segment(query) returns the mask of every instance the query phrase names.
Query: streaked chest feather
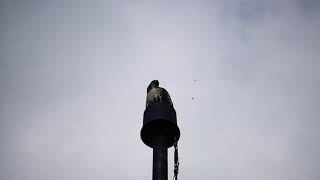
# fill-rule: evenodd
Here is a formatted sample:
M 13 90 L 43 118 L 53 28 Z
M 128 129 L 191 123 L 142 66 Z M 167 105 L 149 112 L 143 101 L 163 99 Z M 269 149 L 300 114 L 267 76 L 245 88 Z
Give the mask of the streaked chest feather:
M 147 101 L 151 101 L 156 98 L 160 96 L 161 94 L 161 89 L 159 88 L 152 88 L 147 95 Z

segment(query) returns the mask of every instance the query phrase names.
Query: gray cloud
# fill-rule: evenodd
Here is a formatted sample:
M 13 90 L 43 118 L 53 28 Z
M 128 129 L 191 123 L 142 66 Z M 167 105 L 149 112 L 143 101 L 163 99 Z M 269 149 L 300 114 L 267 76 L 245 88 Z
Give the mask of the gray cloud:
M 146 87 L 150 80 L 157 79 L 171 93 L 178 115 L 178 121 L 181 131 L 180 149 L 181 168 L 180 179 L 302 179 L 315 180 L 320 178 L 318 153 L 320 149 L 319 138 L 319 61 L 319 3 L 315 1 L 241 1 L 174 1 L 129 1 L 125 2 L 83 1 L 37 2 L 2 1 L 0 13 L 0 84 L 0 145 L 0 179 L 151 179 L 152 151 L 141 143 L 139 135 L 144 107 Z M 172 174 L 173 153 L 169 151 L 169 178 Z

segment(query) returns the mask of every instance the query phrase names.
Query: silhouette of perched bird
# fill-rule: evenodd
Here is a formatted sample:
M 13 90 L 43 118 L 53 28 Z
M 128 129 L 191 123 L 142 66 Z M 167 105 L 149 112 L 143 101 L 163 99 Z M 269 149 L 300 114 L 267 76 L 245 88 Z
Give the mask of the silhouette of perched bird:
M 147 88 L 146 106 L 147 107 L 151 104 L 161 102 L 167 102 L 169 105 L 173 106 L 173 104 L 171 98 L 169 94 L 164 88 L 160 87 L 159 86 L 159 81 L 157 80 L 153 80 L 149 85 Z

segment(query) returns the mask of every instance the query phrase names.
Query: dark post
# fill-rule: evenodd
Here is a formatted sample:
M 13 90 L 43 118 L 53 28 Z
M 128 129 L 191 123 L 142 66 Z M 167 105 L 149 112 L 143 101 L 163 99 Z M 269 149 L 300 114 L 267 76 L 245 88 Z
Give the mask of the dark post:
M 158 103 L 153 103 L 148 106 L 144 112 L 143 122 L 143 126 L 140 133 L 142 141 L 149 147 L 153 148 L 153 173 L 152 180 L 168 180 L 168 164 L 167 153 L 168 155 L 167 149 L 171 147 L 180 137 L 180 131 L 177 125 L 176 112 L 172 105 L 165 102 L 156 102 Z
M 155 180 L 167 180 L 168 178 L 168 171 L 167 154 L 167 148 L 161 147 L 154 147 L 153 150 L 153 172 L 152 179 Z

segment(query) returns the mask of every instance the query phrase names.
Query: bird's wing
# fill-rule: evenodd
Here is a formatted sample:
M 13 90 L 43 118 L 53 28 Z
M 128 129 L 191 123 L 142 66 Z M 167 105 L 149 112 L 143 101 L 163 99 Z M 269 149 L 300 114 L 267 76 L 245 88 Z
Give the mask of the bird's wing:
M 169 94 L 166 89 L 162 88 L 161 89 L 161 96 L 162 100 L 160 101 L 165 101 L 169 103 L 171 105 L 173 105 L 171 98 Z

